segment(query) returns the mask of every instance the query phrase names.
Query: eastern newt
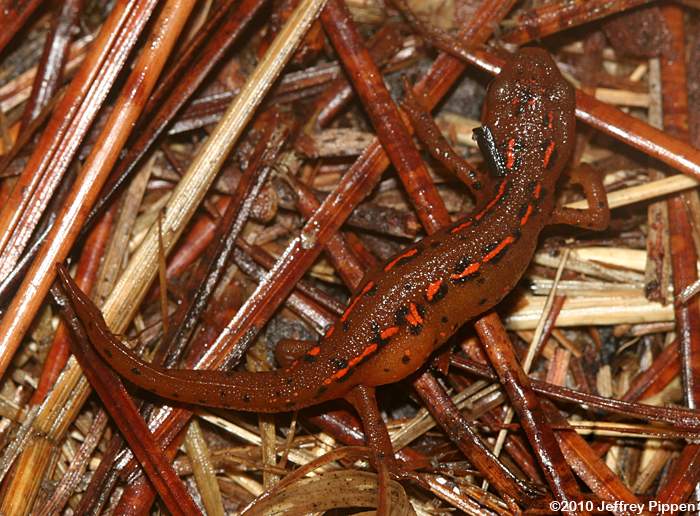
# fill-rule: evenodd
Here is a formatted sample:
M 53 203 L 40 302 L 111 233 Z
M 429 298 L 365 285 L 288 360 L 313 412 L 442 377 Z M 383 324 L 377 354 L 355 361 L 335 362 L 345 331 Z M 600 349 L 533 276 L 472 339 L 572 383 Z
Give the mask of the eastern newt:
M 402 251 L 379 269 L 370 272 L 338 321 L 326 333 L 324 338 L 287 367 L 269 372 L 242 372 L 159 369 L 142 360 L 110 334 L 97 307 L 77 288 L 63 268 L 59 276 L 76 312 L 102 357 L 121 375 L 134 384 L 160 396 L 177 401 L 246 411 L 271 412 L 294 410 L 346 396 L 354 386 L 372 387 L 397 381 L 416 371 L 462 324 L 495 306 L 512 290 L 531 261 L 541 229 L 553 221 L 556 184 L 574 145 L 574 90 L 561 76 L 551 57 L 543 50 L 528 48 L 516 53 L 489 87 L 485 103 L 483 126 L 474 133 L 489 166 L 494 187 L 477 211 Z

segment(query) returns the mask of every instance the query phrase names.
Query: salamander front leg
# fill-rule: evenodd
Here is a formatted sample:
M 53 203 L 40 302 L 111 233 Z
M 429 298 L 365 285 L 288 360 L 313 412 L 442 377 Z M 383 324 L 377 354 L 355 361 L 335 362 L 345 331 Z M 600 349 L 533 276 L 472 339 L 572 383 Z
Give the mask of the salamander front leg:
M 377 515 L 389 515 L 390 508 L 389 473 L 398 474 L 400 469 L 396 461 L 386 425 L 381 416 L 377 403 L 374 388 L 358 385 L 351 390 L 345 397 L 353 406 L 358 413 L 362 422 L 367 443 L 372 452 L 371 462 L 377 472 L 379 485 Z
M 549 224 L 565 224 L 592 230 L 602 230 L 607 228 L 610 220 L 610 212 L 607 200 L 607 196 L 603 184 L 603 175 L 598 171 L 589 165 L 584 164 L 574 169 L 570 174 L 570 179 L 572 183 L 580 185 L 583 189 L 585 197 L 588 203 L 588 208 L 583 210 L 564 207 L 555 208 Z
M 445 138 L 435 123 L 430 113 L 413 93 L 412 88 L 405 80 L 405 97 L 402 106 L 410 119 L 416 135 L 433 158 L 441 163 L 463 183 L 467 186 L 478 205 L 483 195 L 484 180 L 481 173 L 460 155 L 455 150 Z

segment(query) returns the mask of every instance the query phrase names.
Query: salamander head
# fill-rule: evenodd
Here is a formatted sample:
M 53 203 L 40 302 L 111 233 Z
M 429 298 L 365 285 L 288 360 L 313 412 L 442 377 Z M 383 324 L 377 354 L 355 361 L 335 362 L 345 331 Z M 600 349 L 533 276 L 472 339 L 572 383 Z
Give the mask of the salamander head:
M 575 122 L 574 114 L 575 102 L 574 88 L 562 77 L 555 63 L 546 51 L 534 48 L 528 48 L 520 51 L 511 58 L 498 76 L 490 85 L 484 107 L 484 123 L 491 131 L 504 163 L 508 164 L 508 172 L 527 173 L 533 180 L 547 177 L 555 181 L 569 156 L 573 141 Z

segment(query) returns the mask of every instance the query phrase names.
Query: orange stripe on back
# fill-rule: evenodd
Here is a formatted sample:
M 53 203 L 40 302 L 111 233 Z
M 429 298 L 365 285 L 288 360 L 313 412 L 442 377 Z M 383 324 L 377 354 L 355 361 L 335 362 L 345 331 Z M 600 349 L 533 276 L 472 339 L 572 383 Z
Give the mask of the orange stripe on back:
M 554 141 L 550 141 L 550 142 L 545 151 L 545 154 L 543 160 L 543 165 L 544 167 L 548 167 L 550 160 L 556 145 Z
M 514 153 L 515 145 L 515 139 L 511 138 L 507 144 L 507 154 L 506 169 L 512 169 L 515 163 L 515 151 Z
M 384 271 L 386 272 L 390 270 L 400 261 L 406 258 L 413 256 L 418 253 L 418 248 L 413 248 L 400 255 L 396 258 L 390 262 L 384 267 Z
M 442 280 L 437 280 L 429 285 L 426 292 L 426 297 L 428 301 L 432 301 L 434 297 L 438 292 L 442 284 Z
M 509 236 L 504 239 L 491 251 L 483 258 L 483 262 L 488 262 L 494 258 L 509 245 L 515 241 L 515 239 L 513 236 Z
M 525 215 L 521 218 L 520 225 L 523 226 L 527 223 L 533 211 L 533 209 L 532 205 L 528 205 Z
M 477 272 L 480 267 L 480 263 L 474 262 L 466 267 L 462 272 L 450 275 L 450 279 L 457 280 L 462 279 L 468 276 Z
M 505 180 L 500 183 L 498 191 L 496 195 L 485 207 L 482 211 L 475 216 L 475 220 L 480 220 L 484 216 L 498 203 L 505 193 L 508 182 Z
M 361 293 L 361 295 L 363 295 L 370 291 L 375 285 L 376 284 L 372 281 L 369 281 L 362 290 Z
M 361 297 L 357 296 L 352 301 L 341 317 L 341 321 L 344 322 L 346 321 L 349 315 Z

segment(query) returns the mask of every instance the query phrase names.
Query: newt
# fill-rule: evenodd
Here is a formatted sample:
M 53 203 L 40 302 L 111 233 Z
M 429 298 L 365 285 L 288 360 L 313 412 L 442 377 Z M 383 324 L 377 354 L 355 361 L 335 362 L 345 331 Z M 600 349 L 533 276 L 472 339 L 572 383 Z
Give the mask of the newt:
M 514 55 L 490 85 L 484 105 L 483 126 L 475 131 L 476 140 L 489 166 L 488 177 L 473 177 L 469 188 L 481 199 L 475 211 L 450 226 L 409 246 L 378 269 L 368 273 L 339 320 L 328 329 L 319 343 L 311 345 L 276 371 L 258 372 L 162 369 L 145 362 L 109 333 L 98 309 L 76 286 L 64 268 L 59 267 L 59 277 L 64 290 L 96 350 L 121 376 L 139 387 L 167 399 L 200 405 L 255 412 L 293 411 L 342 397 L 359 404 L 356 387 L 374 387 L 398 381 L 417 371 L 460 326 L 497 305 L 515 286 L 532 260 L 541 230 L 548 224 L 563 223 L 599 228 L 607 226 L 607 203 L 600 179 L 593 176 L 573 176 L 584 188 L 590 210 L 567 210 L 555 207 L 555 188 L 575 145 L 574 90 L 562 76 L 547 52 L 528 47 Z M 426 142 L 426 149 L 446 160 L 432 126 L 422 118 L 415 102 L 406 109 L 420 137 L 435 140 Z

